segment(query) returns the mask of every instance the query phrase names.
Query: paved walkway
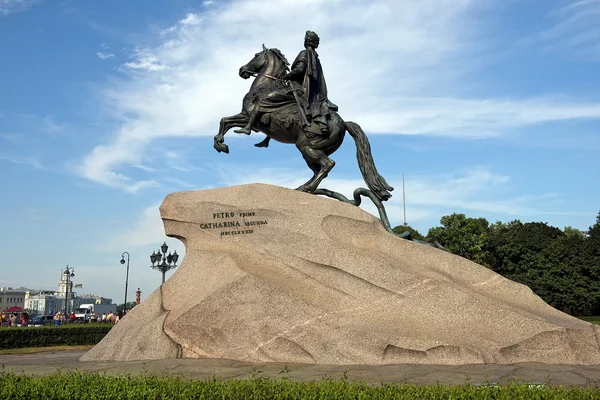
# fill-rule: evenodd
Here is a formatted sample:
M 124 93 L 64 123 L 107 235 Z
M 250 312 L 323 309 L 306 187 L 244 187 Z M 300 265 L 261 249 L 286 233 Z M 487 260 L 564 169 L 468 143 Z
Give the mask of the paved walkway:
M 349 379 L 375 384 L 386 382 L 425 384 L 463 384 L 467 376 L 471 384 L 494 383 L 506 383 L 516 378 L 521 382 L 556 385 L 593 386 L 596 379 L 600 383 L 600 365 L 586 366 L 562 365 L 552 365 L 536 363 L 503 365 L 466 365 L 456 366 L 434 365 L 396 365 L 376 366 L 354 365 L 346 366 L 328 365 L 266 363 L 252 364 L 229 360 L 211 359 L 175 359 L 150 361 L 108 362 L 78 362 L 79 357 L 84 354 L 86 350 L 69 350 L 21 355 L 0 355 L 0 363 L 5 370 L 35 375 L 55 372 L 59 370 L 81 370 L 99 372 L 110 374 L 143 374 L 174 375 L 191 379 L 205 379 L 213 376 L 225 379 L 248 378 L 253 372 L 262 371 L 259 376 L 274 377 L 281 377 L 280 372 L 288 368 L 287 376 L 299 380 L 318 380 L 325 377 L 340 378 L 346 370 Z

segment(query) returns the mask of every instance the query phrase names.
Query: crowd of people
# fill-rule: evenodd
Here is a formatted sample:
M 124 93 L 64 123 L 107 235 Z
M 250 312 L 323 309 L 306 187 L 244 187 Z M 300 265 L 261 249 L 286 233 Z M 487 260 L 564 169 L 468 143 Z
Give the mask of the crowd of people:
M 117 323 L 124 315 L 124 311 L 120 311 L 117 313 L 109 312 L 107 315 L 106 313 L 100 314 L 92 314 L 87 322 L 94 323 L 92 322 L 109 323 Z M 57 312 L 54 316 L 54 325 L 59 325 L 64 324 L 68 322 L 76 322 L 75 313 L 71 312 L 67 318 L 65 314 L 61 312 Z
M 28 326 L 30 320 L 28 312 L 16 313 L 8 313 L 2 312 L 0 315 L 0 325 L 2 326 L 6 325 L 7 326 L 18 326 L 16 325 L 24 326 Z
M 8 313 L 2 312 L 0 315 L 0 320 L 1 326 L 29 326 L 32 320 L 27 312 L 17 313 Z M 118 313 L 108 312 L 110 313 L 96 314 L 92 314 L 88 322 L 92 323 L 96 322 L 103 323 L 108 323 L 117 324 L 124 315 L 124 311 L 119 311 Z M 69 323 L 80 322 L 82 321 L 76 321 L 76 317 L 74 311 L 67 315 L 61 311 L 54 313 L 53 323 L 56 326 Z

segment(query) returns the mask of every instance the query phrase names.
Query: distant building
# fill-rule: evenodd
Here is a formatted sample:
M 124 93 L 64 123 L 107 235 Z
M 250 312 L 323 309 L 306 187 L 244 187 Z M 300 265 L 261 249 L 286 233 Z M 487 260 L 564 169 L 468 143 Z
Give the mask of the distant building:
M 112 304 L 112 299 L 103 297 L 95 294 L 87 294 L 79 295 L 73 291 L 73 287 L 81 287 L 81 285 L 74 285 L 72 280 L 68 278 L 64 272 L 62 272 L 60 281 L 58 285 L 58 291 L 54 292 L 48 291 L 32 291 L 27 290 L 27 294 L 24 298 L 24 303 L 21 307 L 25 308 L 34 315 L 51 314 L 65 310 L 65 301 L 68 301 L 68 309 L 70 313 L 82 304 Z
M 25 303 L 25 308 L 31 313 L 35 315 L 52 314 L 64 310 L 64 298 L 58 297 L 54 295 L 42 294 L 37 294 L 35 295 L 30 295 L 27 299 Z
M 0 310 L 4 310 L 14 306 L 25 308 L 25 304 L 26 292 L 20 288 L 18 289 L 14 289 L 11 287 L 0 287 Z
M 95 294 L 83 294 L 78 297 L 81 301 L 80 305 L 81 304 L 113 304 L 113 303 L 112 299 L 103 297 Z

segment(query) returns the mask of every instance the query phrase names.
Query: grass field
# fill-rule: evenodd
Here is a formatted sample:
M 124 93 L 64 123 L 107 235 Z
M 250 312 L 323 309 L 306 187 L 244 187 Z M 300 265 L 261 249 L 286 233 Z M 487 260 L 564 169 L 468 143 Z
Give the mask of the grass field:
M 138 376 L 108 376 L 95 373 L 79 372 L 59 373 L 37 377 L 4 372 L 0 372 L 0 398 L 16 400 L 45 399 L 159 399 L 167 400 L 186 399 L 512 399 L 600 399 L 600 390 L 596 387 L 581 388 L 569 387 L 557 387 L 511 383 L 505 386 L 464 384 L 460 385 L 422 385 L 387 383 L 375 386 L 360 382 L 348 381 L 345 376 L 341 379 L 324 379 L 316 381 L 297 381 L 283 376 L 277 379 L 272 379 L 256 376 L 245 379 L 223 380 L 214 378 L 206 380 L 188 380 L 176 377 Z
M 69 346 L 65 345 L 60 346 L 34 347 L 25 348 L 9 349 L 0 349 L 0 355 L 17 354 L 31 354 L 43 352 L 48 352 L 70 350 L 86 350 L 91 349 L 94 345 L 71 345 Z
M 596 324 L 600 324 L 600 316 L 579 316 L 576 318 L 582 319 L 582 320 Z

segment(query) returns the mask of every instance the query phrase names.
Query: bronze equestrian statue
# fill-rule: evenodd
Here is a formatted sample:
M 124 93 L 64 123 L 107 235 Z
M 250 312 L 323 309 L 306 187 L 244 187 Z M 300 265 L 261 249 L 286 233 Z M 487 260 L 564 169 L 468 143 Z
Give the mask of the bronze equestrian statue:
M 245 79 L 255 77 L 250 89 L 244 97 L 241 113 L 221 119 L 218 133 L 214 138 L 214 146 L 217 151 L 229 153 L 228 147 L 224 142 L 225 133 L 235 127 L 241 127 L 235 133 L 249 134 L 253 131 L 260 131 L 268 137 L 256 146 L 267 147 L 271 139 L 284 143 L 295 144 L 313 173 L 313 177 L 296 189 L 310 193 L 330 195 L 334 193 L 317 187 L 334 166 L 335 162 L 328 157 L 342 145 L 346 131 L 353 137 L 357 148 L 357 160 L 363 177 L 369 189 L 360 189 L 362 195 L 366 195 L 380 205 L 382 201 L 388 200 L 393 189 L 378 172 L 374 163 L 368 139 L 359 125 L 353 122 L 345 122 L 337 113 L 338 107 L 329 100 L 324 75 L 316 50 L 319 44 L 318 34 L 307 30 L 304 42 L 305 49 L 301 51 L 294 61 L 290 71 L 288 61 L 278 49 L 265 47 L 248 63 L 239 69 L 239 75 Z M 360 195 L 354 194 L 355 199 L 360 205 Z

